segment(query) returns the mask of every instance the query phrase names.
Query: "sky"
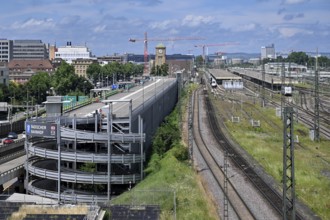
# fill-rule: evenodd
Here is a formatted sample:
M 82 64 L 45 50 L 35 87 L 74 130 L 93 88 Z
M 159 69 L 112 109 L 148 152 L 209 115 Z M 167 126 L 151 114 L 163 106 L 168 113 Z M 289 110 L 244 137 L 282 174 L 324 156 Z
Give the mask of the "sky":
M 167 54 L 190 54 L 201 55 L 204 44 L 207 54 L 218 52 L 230 53 L 234 52 L 259 53 L 262 46 L 274 44 L 276 52 L 287 53 L 291 51 L 318 52 L 330 52 L 330 0 L 11 0 L 1 2 L 0 13 L 0 38 L 13 40 L 22 39 L 39 39 L 51 45 L 65 46 L 67 41 L 71 41 L 73 45 L 87 45 L 94 55 L 99 56 L 128 53 L 143 54 L 144 48 L 144 32 L 148 33 L 148 46 L 149 54 L 155 54 L 155 46 L 161 43 L 166 46 Z M 129 42 L 129 38 L 135 38 L 136 42 Z

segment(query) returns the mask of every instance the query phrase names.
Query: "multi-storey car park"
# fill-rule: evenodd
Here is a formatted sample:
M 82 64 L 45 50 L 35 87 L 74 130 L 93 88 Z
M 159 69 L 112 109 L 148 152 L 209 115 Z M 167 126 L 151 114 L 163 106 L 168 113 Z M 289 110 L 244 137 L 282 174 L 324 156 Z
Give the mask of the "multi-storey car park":
M 152 80 L 139 90 L 118 94 L 125 97 L 114 97 L 110 100 L 103 100 L 103 106 L 84 116 L 73 114 L 67 116 L 61 113 L 62 97 L 49 97 L 46 103 L 47 117 L 30 119 L 26 121 L 26 132 L 27 136 L 25 145 L 28 157 L 25 165 L 26 171 L 25 187 L 28 193 L 58 200 L 59 202 L 78 203 L 106 202 L 116 195 L 127 189 L 143 179 L 143 167 L 153 134 L 166 115 L 170 113 L 177 102 L 178 94 L 178 86 L 177 79 Z

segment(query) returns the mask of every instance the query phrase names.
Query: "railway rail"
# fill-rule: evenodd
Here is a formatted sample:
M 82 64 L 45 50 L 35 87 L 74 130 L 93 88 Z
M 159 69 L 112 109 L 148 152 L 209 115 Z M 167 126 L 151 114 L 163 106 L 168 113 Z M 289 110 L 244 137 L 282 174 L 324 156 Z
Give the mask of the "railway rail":
M 234 156 L 230 158 L 237 167 L 240 168 L 247 178 L 265 198 L 269 203 L 278 213 L 281 217 L 283 213 L 282 206 L 283 202 L 282 201 L 282 195 L 276 191 L 263 180 L 254 170 L 246 160 L 231 144 L 229 140 L 222 132 L 218 121 L 217 120 L 215 110 L 211 102 L 207 96 L 205 102 L 208 113 L 208 121 L 211 128 L 213 134 L 219 146 L 221 146 L 222 150 L 227 153 Z M 303 219 L 299 212 L 296 212 L 296 220 Z
M 314 90 L 299 87 L 299 89 L 301 97 L 301 106 L 293 102 L 285 101 L 285 105 L 287 106 L 291 106 L 295 109 L 300 113 L 298 116 L 300 121 L 311 127 L 315 126 L 314 125 L 314 121 L 315 115 L 313 111 L 309 109 L 307 103 L 305 94 L 312 94 Z M 330 121 L 328 118 L 329 113 L 326 111 L 320 111 L 319 120 L 320 124 L 319 126 L 320 132 L 326 139 L 330 140 L 330 131 L 329 127 Z M 264 88 L 269 92 L 273 94 L 273 95 L 269 97 L 265 97 L 266 102 L 270 103 L 271 104 L 276 107 L 281 107 L 280 100 L 276 100 L 274 96 L 277 92 L 270 89 Z M 245 82 L 245 86 L 249 86 L 252 90 L 257 90 L 258 87 L 254 83 L 250 82 L 246 83 Z
M 256 218 L 248 206 L 244 201 L 229 179 L 225 174 L 222 166 L 217 160 L 215 156 L 211 151 L 209 146 L 206 143 L 204 138 L 202 134 L 203 133 L 200 124 L 201 119 L 199 114 L 200 110 L 199 99 L 199 95 L 200 91 L 198 89 L 194 94 L 192 103 L 193 107 L 193 132 L 194 140 L 200 153 L 204 159 L 204 160 L 209 168 L 211 174 L 219 187 L 225 192 L 225 196 L 236 216 L 240 219 L 256 219 Z M 225 177 L 228 184 L 227 190 L 225 190 Z M 227 213 L 228 218 L 228 210 L 224 210 L 224 213 Z

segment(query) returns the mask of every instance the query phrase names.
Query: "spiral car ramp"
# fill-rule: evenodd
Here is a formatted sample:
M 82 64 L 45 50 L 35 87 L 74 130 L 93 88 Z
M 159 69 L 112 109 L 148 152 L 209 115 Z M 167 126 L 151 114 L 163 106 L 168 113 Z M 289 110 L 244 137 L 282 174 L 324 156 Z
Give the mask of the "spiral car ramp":
M 143 163 L 145 159 L 145 155 L 143 151 L 143 143 L 145 139 L 145 135 L 142 131 L 142 119 L 139 117 L 139 132 L 135 133 L 131 132 L 131 113 L 126 119 L 118 118 L 109 112 L 106 117 L 97 111 L 91 118 L 69 118 L 59 117 L 53 121 L 48 118 L 40 118 L 26 122 L 27 133 L 26 146 L 28 157 L 25 166 L 27 174 L 27 179 L 26 190 L 30 193 L 55 199 L 64 202 L 104 202 L 110 199 L 112 195 L 116 195 L 122 191 L 123 187 L 127 189 L 129 185 L 134 184 L 142 180 Z M 131 99 L 124 102 L 131 103 Z
M 52 113 L 46 116 L 26 120 L 26 133 L 25 148 L 27 155 L 27 159 L 25 163 L 25 179 L 24 183 L 27 193 L 54 199 L 61 203 L 103 203 L 107 202 L 117 195 L 123 192 L 143 179 L 143 166 L 146 159 L 146 153 L 151 143 L 152 136 L 163 120 L 174 108 L 178 97 L 178 84 L 177 79 L 169 79 L 155 80 L 142 88 L 139 95 L 138 90 L 131 93 L 121 94 L 118 99 L 108 100 L 102 100 L 103 104 L 94 109 L 88 105 L 88 111 L 85 115 L 82 109 L 79 113 L 67 115 L 57 112 L 61 107 L 61 100 L 53 96 L 46 103 L 46 110 Z

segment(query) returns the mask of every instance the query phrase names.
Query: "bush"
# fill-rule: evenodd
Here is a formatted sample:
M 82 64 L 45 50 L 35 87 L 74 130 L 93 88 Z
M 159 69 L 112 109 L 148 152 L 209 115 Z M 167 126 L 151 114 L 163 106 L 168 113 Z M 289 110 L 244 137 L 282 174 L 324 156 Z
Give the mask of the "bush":
M 179 143 L 177 143 L 173 150 L 173 154 L 176 159 L 180 161 L 185 161 L 189 159 L 189 155 L 188 148 L 187 148 L 181 144 Z
M 173 147 L 174 144 L 178 142 L 181 138 L 181 133 L 179 129 L 178 116 L 179 115 L 177 111 L 175 109 L 170 115 L 165 118 L 165 122 L 158 128 L 153 140 L 153 152 L 157 154 L 162 157 L 163 157 L 166 152 Z

